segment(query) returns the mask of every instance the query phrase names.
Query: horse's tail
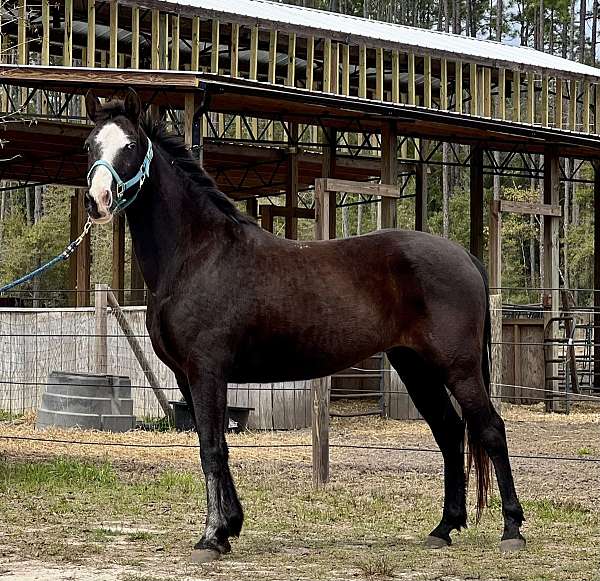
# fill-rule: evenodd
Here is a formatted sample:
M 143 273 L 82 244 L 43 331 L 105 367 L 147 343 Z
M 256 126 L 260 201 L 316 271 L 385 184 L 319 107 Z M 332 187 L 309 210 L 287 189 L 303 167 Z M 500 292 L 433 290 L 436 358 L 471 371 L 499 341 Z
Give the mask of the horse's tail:
M 475 471 L 477 490 L 476 522 L 479 522 L 483 510 L 488 504 L 488 494 L 492 480 L 490 457 L 485 450 L 479 437 L 471 430 L 467 420 L 467 484 L 473 467 Z M 491 380 L 490 368 L 491 364 L 491 321 L 488 276 L 485 267 L 477 258 L 472 256 L 473 262 L 482 276 L 486 297 L 486 306 L 482 350 L 482 374 L 485 388 L 489 397 Z

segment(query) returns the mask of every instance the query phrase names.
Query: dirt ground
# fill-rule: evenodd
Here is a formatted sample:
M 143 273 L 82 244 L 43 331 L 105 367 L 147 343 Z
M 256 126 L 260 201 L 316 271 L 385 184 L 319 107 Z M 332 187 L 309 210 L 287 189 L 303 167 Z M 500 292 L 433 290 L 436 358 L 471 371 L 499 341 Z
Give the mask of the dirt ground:
M 233 552 L 217 563 L 201 566 L 190 563 L 191 548 L 201 532 L 205 511 L 204 489 L 197 462 L 196 438 L 192 434 L 136 432 L 122 435 L 77 431 L 34 431 L 30 419 L 0 423 L 0 435 L 75 440 L 80 444 L 64 444 L 0 438 L 0 580 L 51 581 L 82 580 L 155 581 L 205 579 L 234 580 L 332 580 L 390 578 L 410 580 L 559 580 L 600 581 L 600 460 L 600 434 L 600 413 L 593 409 L 577 409 L 568 416 L 543 414 L 539 408 L 507 406 L 504 411 L 511 455 L 568 456 L 582 461 L 546 460 L 514 457 L 512 461 L 518 490 L 526 512 L 527 551 L 514 555 L 502 555 L 498 549 L 503 524 L 496 489 L 481 522 L 454 536 L 453 546 L 436 552 L 423 548 L 422 541 L 440 518 L 442 499 L 442 465 L 439 453 L 336 448 L 335 444 L 414 448 L 436 448 L 424 422 L 400 422 L 376 418 L 331 420 L 331 483 L 323 490 L 312 490 L 310 447 L 275 447 L 310 443 L 310 431 L 241 434 L 229 436 L 232 470 L 247 514 L 243 535 L 233 542 Z M 165 448 L 87 445 L 83 442 L 190 446 Z

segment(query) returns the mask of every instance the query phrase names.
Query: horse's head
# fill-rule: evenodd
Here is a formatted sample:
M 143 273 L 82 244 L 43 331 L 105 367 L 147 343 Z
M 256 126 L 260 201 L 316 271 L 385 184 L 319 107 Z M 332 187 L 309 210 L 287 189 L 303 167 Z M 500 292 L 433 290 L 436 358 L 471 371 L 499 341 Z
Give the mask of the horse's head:
M 102 224 L 110 222 L 114 214 L 122 210 L 134 200 L 148 174 L 152 157 L 152 146 L 140 127 L 141 104 L 138 96 L 132 89 L 123 101 L 113 100 L 102 105 L 97 96 L 90 92 L 86 95 L 86 107 L 88 116 L 96 125 L 84 143 L 88 154 L 88 171 L 87 178 L 89 189 L 86 195 L 86 209 L 93 222 Z

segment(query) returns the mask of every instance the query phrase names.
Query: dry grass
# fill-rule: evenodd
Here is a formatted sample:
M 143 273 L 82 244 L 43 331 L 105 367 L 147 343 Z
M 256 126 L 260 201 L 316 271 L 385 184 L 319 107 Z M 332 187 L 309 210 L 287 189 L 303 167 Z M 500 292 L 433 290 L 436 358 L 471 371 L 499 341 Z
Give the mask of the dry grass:
M 40 565 L 79 579 L 117 578 L 123 581 L 164 581 L 174 579 L 264 580 L 377 578 L 423 579 L 600 580 L 600 464 L 513 460 L 517 483 L 528 517 L 525 530 L 529 543 L 526 553 L 504 557 L 497 551 L 502 521 L 496 496 L 481 523 L 456 536 L 454 546 L 436 553 L 421 548 L 421 541 L 440 519 L 442 471 L 440 455 L 366 450 L 331 449 L 332 483 L 319 492 L 311 488 L 310 448 L 231 448 L 232 467 L 248 518 L 241 538 L 234 542 L 234 552 L 219 563 L 200 567 L 188 563 L 190 550 L 201 530 L 204 518 L 204 487 L 198 471 L 196 448 L 127 448 L 0 440 L 0 571 L 20 572 L 11 579 L 33 579 L 35 570 L 39 578 L 56 579 Z M 583 409 L 568 417 L 542 415 L 538 410 L 510 407 L 504 410 L 512 453 L 600 456 L 600 413 Z M 413 447 L 435 447 L 423 422 L 398 422 L 371 418 L 332 421 L 332 442 Z M 135 432 L 123 435 L 67 431 L 35 432 L 30 418 L 0 424 L 0 434 L 86 441 L 194 445 L 197 439 L 191 434 Z M 229 439 L 231 445 L 309 444 L 311 435 L 307 431 L 233 435 Z

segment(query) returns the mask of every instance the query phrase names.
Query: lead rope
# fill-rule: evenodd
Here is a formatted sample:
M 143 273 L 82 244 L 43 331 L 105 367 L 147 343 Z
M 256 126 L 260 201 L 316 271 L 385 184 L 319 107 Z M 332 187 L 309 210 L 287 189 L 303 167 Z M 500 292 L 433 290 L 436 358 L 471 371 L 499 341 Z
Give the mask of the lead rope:
M 0 288 L 0 293 L 3 293 L 32 279 L 40 275 L 58 263 L 67 260 L 81 244 L 90 231 L 92 224 L 91 218 L 89 216 L 81 233 L 76 239 L 69 243 L 65 249 L 59 254 L 47 262 L 31 272 L 1 287 Z

